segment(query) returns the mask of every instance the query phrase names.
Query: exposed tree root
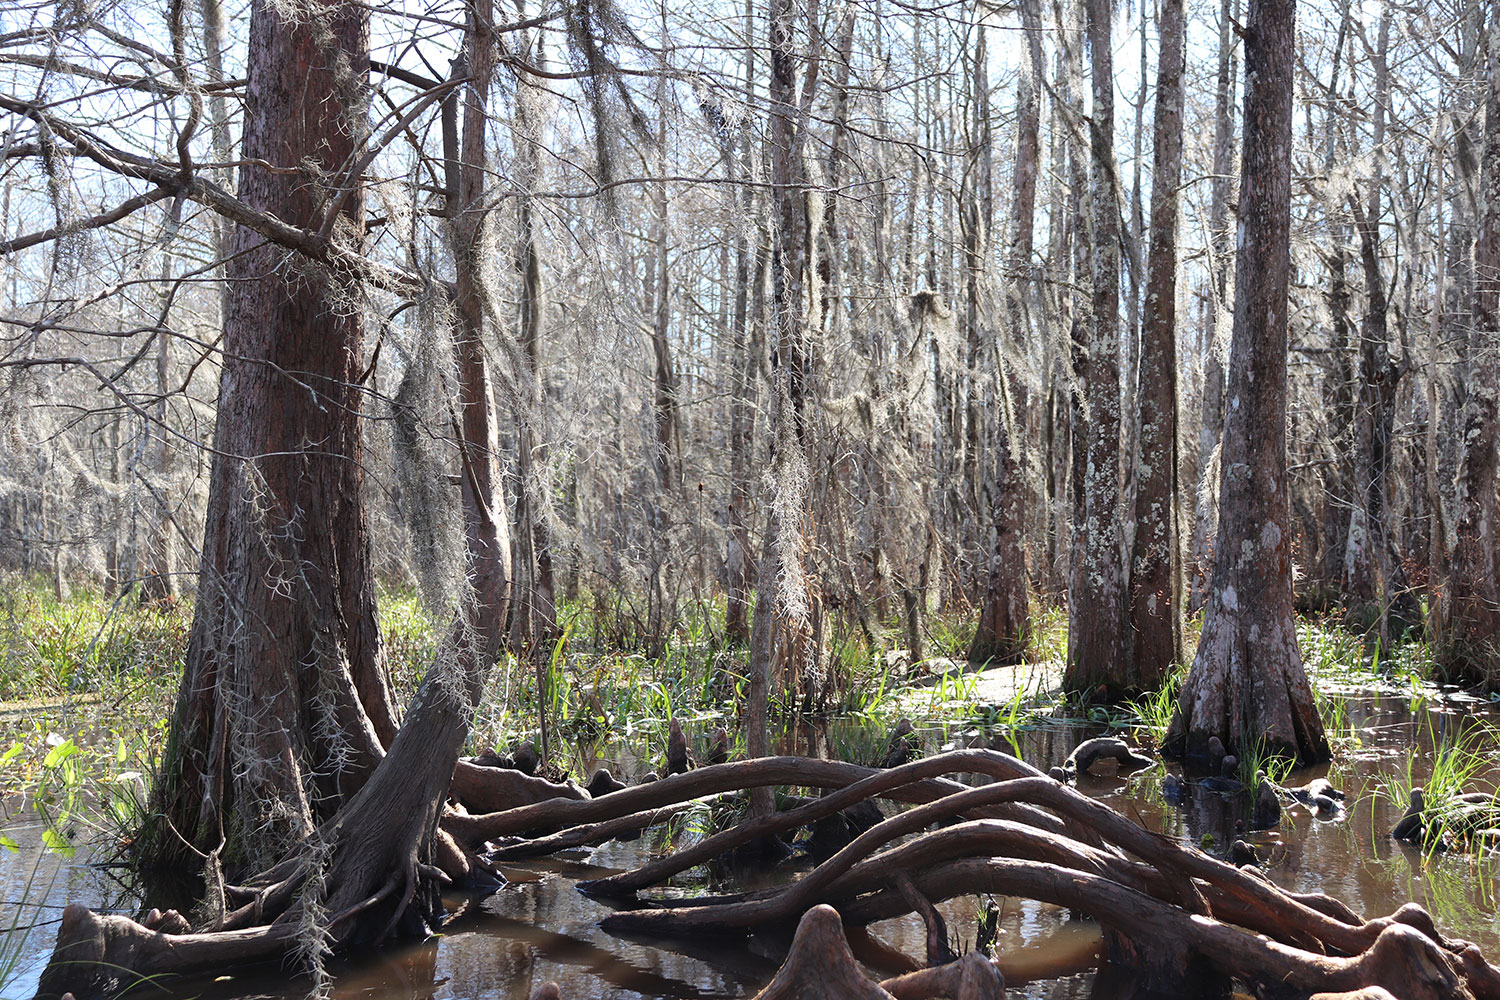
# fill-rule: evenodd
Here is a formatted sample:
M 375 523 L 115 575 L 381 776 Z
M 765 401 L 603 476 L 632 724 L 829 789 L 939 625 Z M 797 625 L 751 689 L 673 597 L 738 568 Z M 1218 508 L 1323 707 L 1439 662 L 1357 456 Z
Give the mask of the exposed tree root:
M 295 945 L 299 927 L 288 921 L 241 930 L 180 934 L 163 933 L 124 917 L 96 914 L 77 903 L 65 909 L 54 954 L 38 985 L 38 997 L 59 997 L 70 992 L 79 997 L 104 996 L 123 986 L 128 987 L 164 973 L 184 973 L 278 958 Z
M 1451 997 L 1500 998 L 1500 974 L 1468 943 L 1444 940 L 1422 908 L 1410 904 L 1388 918 L 1364 921 L 1335 899 L 1280 890 L 1255 869 L 1239 869 L 1143 829 L 1106 807 L 1047 778 L 1023 777 L 961 791 L 884 821 L 793 885 L 772 891 L 682 901 L 674 907 L 625 910 L 605 919 L 606 929 L 676 935 L 686 932 L 723 932 L 794 919 L 820 903 L 838 906 L 848 922 L 858 925 L 917 910 L 933 931 L 927 901 L 988 892 L 1038 899 L 1092 914 L 1126 953 L 1158 956 L 1164 969 L 1185 969 L 1196 963 L 1257 985 L 1267 995 L 1308 996 L 1316 992 L 1351 992 L 1379 986 L 1402 998 Z M 1001 803 L 1023 803 L 1049 810 L 1072 830 L 1093 834 L 1079 839 L 1011 820 L 976 820 L 934 831 L 881 852 L 883 846 L 953 816 L 969 815 Z M 592 884 L 634 891 L 684 868 L 674 857 Z M 788 812 L 782 821 L 819 815 L 883 784 L 872 780 Z M 746 833 L 732 830 L 712 846 L 721 849 Z M 914 884 L 892 887 L 894 875 L 907 873 Z M 701 850 L 684 851 L 682 861 L 695 861 Z
M 913 803 L 930 802 L 968 787 L 955 781 L 932 777 L 919 781 L 900 768 L 886 771 L 843 762 L 796 757 L 768 757 L 705 767 L 615 792 L 602 799 L 553 800 L 487 814 L 454 817 L 443 825 L 462 843 L 474 845 L 506 836 L 593 823 L 718 793 L 781 785 L 840 789 L 873 775 L 894 775 L 887 799 Z M 926 765 L 933 770 L 910 774 L 975 773 L 998 779 L 1042 775 L 1034 768 L 1008 755 L 988 750 L 967 750 L 931 757 L 904 767 Z M 1027 821 L 1042 828 L 1065 832 L 1062 822 L 1025 804 L 997 813 Z M 869 796 L 853 796 L 845 805 Z
M 1444 939 L 1423 909 L 1410 904 L 1389 917 L 1366 921 L 1329 896 L 1282 891 L 1254 867 L 1236 868 L 1144 828 L 1005 753 L 976 750 L 944 754 L 885 770 L 789 756 L 714 765 L 592 798 L 580 790 L 506 770 L 467 764 L 449 790 L 456 800 L 439 815 L 420 807 L 431 789 L 370 786 L 319 834 L 329 846 L 322 854 L 292 856 L 245 886 L 225 886 L 219 916 L 189 934 L 176 914 L 153 914 L 147 925 L 69 908 L 40 995 L 103 996 L 137 977 L 229 966 L 305 952 L 309 919 L 335 950 L 374 946 L 392 934 L 422 932 L 437 905 L 435 887 L 450 881 L 483 881 L 488 868 L 477 852 L 502 833 L 522 838 L 493 848 L 493 856 L 528 856 L 636 833 L 703 799 L 776 784 L 833 789 L 792 809 L 758 817 L 635 871 L 579 885 L 594 894 L 626 897 L 744 844 L 811 824 L 878 797 L 915 805 L 869 828 L 797 882 L 771 890 L 680 901 L 677 906 L 619 911 L 604 920 L 606 929 L 665 934 L 732 931 L 801 919 L 796 945 L 762 1000 L 829 996 L 913 1000 L 939 995 L 981 1000 L 1002 995 L 994 964 L 976 957 L 953 963 L 935 901 L 987 892 L 1037 899 L 1089 914 L 1101 923 L 1111 957 L 1146 964 L 1153 987 L 1191 967 L 1250 982 L 1264 997 L 1330 995 L 1349 1000 L 1377 1000 L 1380 988 L 1403 1000 L 1449 997 L 1500 1000 L 1500 973 L 1469 943 Z M 927 969 L 876 985 L 853 962 L 840 918 L 853 928 L 910 911 L 920 913 L 927 927 Z M 515 794 L 516 807 L 473 815 L 465 807 L 503 794 Z M 940 776 L 974 772 L 999 780 L 972 788 Z M 387 814 L 395 801 L 407 808 L 396 821 Z
M 941 997 L 957 1000 L 996 1000 L 1004 996 L 1003 978 L 992 962 L 977 955 L 876 983 L 867 978 L 851 953 L 838 912 L 828 906 L 818 906 L 808 910 L 801 919 L 787 958 L 771 982 L 753 1000 L 924 1000 Z
M 1039 771 L 1010 756 L 989 750 L 967 750 L 938 755 L 885 771 L 832 762 L 793 758 L 771 758 L 724 765 L 715 777 L 729 777 L 729 769 L 742 768 L 743 779 L 760 780 L 797 770 L 809 784 L 840 789 L 792 809 L 757 817 L 711 837 L 690 848 L 662 858 L 638 870 L 579 884 L 584 891 L 601 896 L 629 894 L 766 836 L 787 832 L 834 814 L 860 802 L 879 796 L 907 802 L 947 801 L 950 796 L 970 789 L 960 783 L 925 780 L 952 773 L 981 773 L 997 778 L 1042 777 Z M 1052 832 L 1065 832 L 1066 824 L 1027 805 L 1017 810 L 1016 803 L 979 802 L 964 806 L 960 813 L 1012 817 Z M 691 774 L 703 780 L 718 769 L 706 768 Z M 858 775 L 855 781 L 836 780 Z M 669 781 L 651 784 L 653 790 Z M 835 763 L 836 768 L 817 767 Z

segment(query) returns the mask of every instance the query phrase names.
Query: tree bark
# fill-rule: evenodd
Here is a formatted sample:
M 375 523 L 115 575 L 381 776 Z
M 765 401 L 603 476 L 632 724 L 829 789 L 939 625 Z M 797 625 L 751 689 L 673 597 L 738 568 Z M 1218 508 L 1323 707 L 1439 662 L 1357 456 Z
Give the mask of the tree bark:
M 1221 461 L 1220 513 L 1214 569 L 1199 646 L 1163 745 L 1170 754 L 1192 758 L 1206 757 L 1208 740 L 1215 736 L 1241 757 L 1255 748 L 1309 762 L 1329 759 L 1329 751 L 1298 649 L 1293 609 L 1286 457 L 1286 432 L 1290 193 L 1295 0 L 1252 0 L 1245 34 L 1247 84 L 1234 325 L 1227 410 Z
M 1350 200 L 1359 234 L 1366 303 L 1361 325 L 1353 445 L 1355 487 L 1345 539 L 1342 584 L 1345 598 L 1364 603 L 1377 602 L 1383 620 L 1390 584 L 1389 540 L 1385 510 L 1398 372 L 1389 359 L 1388 305 L 1384 277 L 1376 250 L 1380 243 L 1381 195 L 1385 180 L 1384 172 L 1385 110 L 1389 103 L 1389 75 L 1386 64 L 1391 12 L 1383 8 L 1376 51 L 1373 120 L 1374 163 L 1368 208 L 1361 208 L 1353 196 Z
M 739 127 L 738 162 L 733 142 L 725 141 L 726 174 L 740 177 L 735 201 L 740 213 L 735 222 L 735 278 L 730 400 L 731 491 L 728 514 L 729 530 L 726 557 L 727 592 L 726 629 L 728 639 L 746 645 L 750 638 L 749 617 L 754 563 L 750 537 L 751 457 L 754 444 L 754 410 L 757 364 L 756 338 L 752 336 L 749 304 L 751 280 L 759 270 L 756 265 L 757 249 L 751 237 L 755 230 L 751 220 L 753 201 L 751 183 L 753 176 L 750 129 L 744 122 Z M 754 93 L 754 46 L 745 46 L 745 93 Z M 754 0 L 747 0 L 745 15 L 746 37 L 752 36 Z
M 1449 580 L 1445 632 L 1439 645 L 1440 661 L 1452 675 L 1494 682 L 1500 669 L 1500 596 L 1495 579 L 1494 530 L 1500 413 L 1500 23 L 1490 28 L 1488 89 L 1483 162 L 1483 203 L 1474 256 L 1474 305 L 1469 354 L 1474 368 L 1464 413 L 1462 462 L 1458 478 L 1457 514 Z
M 558 636 L 552 551 L 552 533 L 546 503 L 551 487 L 543 422 L 545 393 L 541 378 L 545 307 L 543 267 L 537 239 L 533 191 L 541 176 L 540 154 L 534 142 L 517 143 L 516 158 L 521 191 L 517 203 L 518 227 L 515 266 L 520 279 L 517 314 L 517 335 L 521 349 L 516 359 L 516 451 L 517 463 L 516 530 L 513 541 L 514 597 L 509 643 L 517 655 L 532 661 L 537 670 L 539 701 L 545 704 L 543 665 L 549 660 L 552 644 Z M 522 129 L 535 128 L 526 99 L 516 102 Z M 536 85 L 522 72 L 516 85 L 523 91 Z M 520 45 L 529 54 L 529 42 L 523 35 Z
M 306 836 L 365 781 L 396 728 L 376 621 L 359 422 L 365 349 L 360 290 L 351 277 L 284 254 L 241 226 L 228 267 L 229 296 L 209 501 L 195 618 L 174 719 L 143 839 L 143 860 L 148 866 L 192 871 L 223 839 L 230 868 L 254 871 Z M 318 4 L 296 21 L 284 20 L 275 4 L 258 2 L 252 6 L 241 198 L 254 208 L 316 232 L 332 195 L 307 166 L 332 174 L 350 159 L 363 119 L 361 91 L 368 66 L 368 12 L 351 3 Z M 345 198 L 333 230 L 338 240 L 357 245 L 363 234 L 363 201 L 358 189 Z
M 1229 267 L 1232 255 L 1228 211 L 1234 180 L 1234 110 L 1232 97 L 1237 74 L 1236 45 L 1232 28 L 1239 16 L 1238 0 L 1221 0 L 1214 142 L 1209 224 L 1212 290 L 1211 317 L 1205 335 L 1204 367 L 1199 442 L 1197 492 L 1195 497 L 1191 565 L 1189 570 L 1187 611 L 1195 614 L 1202 608 L 1212 567 L 1212 544 L 1216 526 L 1218 453 L 1222 435 L 1224 412 L 1224 358 L 1228 337 L 1222 331 L 1226 325 Z
M 800 691 L 806 674 L 818 666 L 818 589 L 806 565 L 809 480 L 807 398 L 812 367 L 804 311 L 804 293 L 807 258 L 806 181 L 803 159 L 806 108 L 811 104 L 818 74 L 817 2 L 808 9 L 811 51 L 799 109 L 796 88 L 793 20 L 797 7 L 789 0 L 775 0 L 770 10 L 771 177 L 776 208 L 772 258 L 774 345 L 772 356 L 775 496 L 770 511 L 751 641 L 745 736 L 750 757 L 765 756 L 769 751 L 768 703 L 771 684 Z M 754 795 L 753 813 L 770 809 L 769 795 Z
M 1181 180 L 1185 42 L 1185 18 L 1182 0 L 1163 0 L 1160 7 L 1158 88 L 1156 97 L 1150 245 L 1139 379 L 1140 423 L 1130 604 L 1130 676 L 1144 689 L 1155 688 L 1181 655 L 1176 580 L 1179 557 L 1177 531 L 1177 405 L 1176 294 L 1178 190 Z
M 1062 686 L 1067 691 L 1115 699 L 1140 689 L 1140 682 L 1129 673 L 1124 654 L 1125 595 L 1120 552 L 1120 423 L 1119 310 L 1120 254 L 1119 213 L 1114 154 L 1114 86 L 1111 30 L 1112 6 L 1109 0 L 1087 0 L 1087 15 L 1094 111 L 1089 125 L 1091 160 L 1090 178 L 1093 237 L 1091 319 L 1083 376 L 1087 419 L 1081 524 L 1074 524 L 1074 562 L 1069 599 L 1068 662 Z
M 1021 447 L 1030 400 L 1022 366 L 1030 344 L 1027 300 L 1030 294 L 1036 187 L 1039 157 L 1040 105 L 1037 81 L 1041 71 L 1040 41 L 1041 23 L 1035 0 L 1020 0 L 1020 11 L 1029 57 L 1022 63 L 1017 101 L 1017 133 L 1010 237 L 1006 265 L 1006 331 L 997 382 L 1002 396 L 996 419 L 997 482 L 993 491 L 993 521 L 994 541 L 977 628 L 967 656 L 971 662 L 1013 662 L 1023 654 L 1029 625 L 1025 531 L 1026 505 L 1029 493 Z

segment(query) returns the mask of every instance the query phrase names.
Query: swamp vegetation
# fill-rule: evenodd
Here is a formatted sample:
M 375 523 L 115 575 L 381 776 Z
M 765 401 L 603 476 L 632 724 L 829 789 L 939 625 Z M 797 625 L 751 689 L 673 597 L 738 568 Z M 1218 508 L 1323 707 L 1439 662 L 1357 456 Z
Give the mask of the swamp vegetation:
M 962 2 L 771 0 L 763 5 L 461 0 L 391 6 L 336 0 L 82 4 L 37 0 L 0 8 L 0 614 L 0 988 L 42 1000 L 141 996 L 623 996 L 992 1000 L 1003 995 L 1498 1000 L 1495 864 L 1500 851 L 1500 608 L 1494 515 L 1500 483 L 1500 14 L 1491 0 Z
M 1271 829 L 1252 830 L 1252 796 L 1214 792 L 1175 765 L 1076 776 L 1078 790 L 1183 845 L 1226 859 L 1237 840 L 1252 845 L 1267 876 L 1292 891 L 1328 893 L 1365 912 L 1389 912 L 1412 900 L 1427 908 L 1442 927 L 1491 951 L 1500 945 L 1493 850 L 1457 829 L 1408 842 L 1390 838 L 1414 787 L 1425 787 L 1433 804 L 1496 785 L 1500 707 L 1434 681 L 1431 647 L 1410 640 L 1389 648 L 1336 620 L 1308 619 L 1298 629 L 1335 761 L 1308 772 L 1270 763 L 1268 777 L 1285 787 L 1325 777 L 1346 796 L 1329 812 L 1285 794 L 1284 815 Z M 17 913 L 6 940 L 7 995 L 29 996 L 49 958 L 62 905 L 82 899 L 101 912 L 142 913 L 182 889 L 141 883 L 126 866 L 147 799 L 144 787 L 161 753 L 186 640 L 187 613 L 111 601 L 83 589 L 59 603 L 44 585 L 17 583 L 8 609 L 6 677 L 36 693 L 34 700 L 5 705 L 6 850 L 0 880 Z M 748 996 L 768 983 L 790 940 L 773 923 L 749 935 L 636 934 L 599 925 L 619 904 L 575 887 L 690 848 L 743 821 L 744 803 L 711 794 L 684 810 L 662 809 L 644 835 L 540 853 L 501 846 L 495 860 L 507 883 L 497 891 L 444 894 L 450 915 L 439 938 L 330 963 L 327 972 L 334 995 L 530 997 L 543 982 L 557 981 L 565 995 Z M 973 623 L 938 616 L 930 634 L 934 658 L 910 665 L 852 638 L 839 657 L 843 698 L 826 716 L 800 717 L 791 704 L 774 711 L 776 752 L 866 764 L 884 761 L 897 720 L 913 720 L 909 758 L 987 747 L 1047 768 L 1063 762 L 1080 743 L 1100 736 L 1121 735 L 1147 753 L 1164 737 L 1177 675 L 1159 695 L 1120 705 L 1081 708 L 1056 687 L 1065 661 L 1065 628 L 1059 619 L 1036 634 L 1023 667 L 975 669 L 961 660 Z M 721 651 L 722 606 L 692 621 L 656 656 L 610 646 L 608 625 L 586 607 L 562 605 L 565 634 L 542 677 L 558 776 L 584 783 L 603 766 L 633 786 L 648 772 L 665 772 L 671 719 L 681 720 L 693 754 L 706 760 L 721 728 L 733 729 L 745 682 Z M 996 889 L 939 904 L 953 954 L 975 953 L 986 939 L 1013 996 L 1130 995 L 1137 987 L 1130 962 L 1099 970 L 1100 924 L 1078 913 Z M 715 850 L 671 878 L 665 898 L 783 885 L 826 856 L 817 845 L 827 829 L 804 825 L 792 860 L 776 868 Z M 539 742 L 538 673 L 508 656 L 478 712 L 466 754 Z M 442 633 L 410 591 L 382 594 L 381 633 L 400 697 L 413 690 Z M 180 996 L 242 997 L 305 991 L 311 985 L 273 964 L 220 975 L 175 977 L 152 986 Z M 874 925 L 887 950 L 855 952 L 878 975 L 898 975 L 929 947 L 925 926 L 908 916 Z M 1247 783 L 1268 764 L 1247 761 L 1238 771 Z M 728 756 L 743 760 L 743 744 L 734 740 Z

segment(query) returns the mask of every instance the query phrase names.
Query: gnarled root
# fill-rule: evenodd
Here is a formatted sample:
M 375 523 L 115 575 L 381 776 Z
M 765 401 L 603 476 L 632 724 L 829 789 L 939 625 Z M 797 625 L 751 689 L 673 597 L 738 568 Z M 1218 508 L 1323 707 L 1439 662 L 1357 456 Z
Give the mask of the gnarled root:
M 244 964 L 281 956 L 295 943 L 298 927 L 288 921 L 243 930 L 180 934 L 157 931 L 122 916 L 96 914 L 80 904 L 70 904 L 64 912 L 54 953 L 39 982 L 37 998 L 54 998 L 69 993 L 81 998 L 106 995 L 164 973 L 187 973 Z
M 714 765 L 592 798 L 580 790 L 478 765 L 459 765 L 450 791 L 468 789 L 439 816 L 442 777 L 413 789 L 394 771 L 381 771 L 319 835 L 320 848 L 291 856 L 246 886 L 224 886 L 217 914 L 203 933 L 181 934 L 181 920 L 164 913 L 146 925 L 69 908 L 40 995 L 71 993 L 90 1000 L 130 977 L 232 966 L 296 953 L 312 923 L 336 949 L 373 945 L 435 911 L 437 884 L 484 873 L 475 850 L 503 833 L 530 837 L 499 849 L 517 856 L 594 842 L 656 824 L 694 800 L 779 784 L 832 790 L 793 809 L 756 818 L 640 869 L 579 886 L 603 895 L 628 895 L 747 842 L 807 825 L 878 797 L 915 805 L 869 828 L 803 878 L 783 888 L 614 913 L 603 926 L 668 935 L 802 920 L 791 956 L 762 998 L 838 996 L 884 1000 L 944 995 L 973 1000 L 1000 995 L 998 974 L 981 958 L 942 965 L 877 985 L 850 958 L 842 921 L 853 927 L 917 910 L 928 924 L 929 961 L 945 958 L 945 932 L 931 904 L 956 896 L 990 892 L 1054 903 L 1097 918 L 1114 957 L 1165 956 L 1152 976 L 1193 965 L 1255 984 L 1263 996 L 1307 998 L 1320 993 L 1375 1000 L 1382 990 L 1403 1000 L 1500 1000 L 1500 973 L 1470 944 L 1443 938 L 1424 909 L 1410 904 L 1391 916 L 1367 921 L 1328 896 L 1285 892 L 1255 868 L 1239 869 L 1148 830 L 1016 759 L 993 751 L 971 750 L 940 755 L 882 771 L 833 761 L 778 757 Z M 477 816 L 462 809 L 486 800 L 465 781 L 492 778 L 516 787 L 518 806 Z M 970 788 L 942 775 L 987 774 L 994 783 Z
M 1009 779 L 952 793 L 883 821 L 796 883 L 782 889 L 680 902 L 672 908 L 645 908 L 614 913 L 602 922 L 606 929 L 667 934 L 747 928 L 796 918 L 819 904 L 838 906 L 852 926 L 916 910 L 935 934 L 929 902 L 987 891 L 1062 905 L 1098 918 L 1117 956 L 1172 953 L 1161 974 L 1192 965 L 1215 977 L 1233 976 L 1259 985 L 1266 995 L 1300 996 L 1381 987 L 1402 998 L 1500 997 L 1500 974 L 1469 944 L 1444 940 L 1421 907 L 1407 906 L 1391 917 L 1365 921 L 1328 896 L 1282 891 L 1256 870 L 1242 870 L 1143 829 L 1109 808 L 1053 781 L 1014 768 Z M 937 772 L 881 773 L 776 817 L 766 817 L 766 824 L 807 823 L 863 796 L 909 791 L 895 781 Z M 634 872 L 593 883 L 589 888 L 631 892 L 660 880 L 745 835 L 738 829 Z M 982 818 L 923 834 L 932 823 L 991 812 L 1003 804 L 1047 810 L 1058 822 L 1050 825 Z M 892 873 L 910 874 L 911 883 L 892 888 Z M 942 767 L 939 757 L 906 766 Z M 895 847 L 885 846 L 911 834 L 921 835 Z

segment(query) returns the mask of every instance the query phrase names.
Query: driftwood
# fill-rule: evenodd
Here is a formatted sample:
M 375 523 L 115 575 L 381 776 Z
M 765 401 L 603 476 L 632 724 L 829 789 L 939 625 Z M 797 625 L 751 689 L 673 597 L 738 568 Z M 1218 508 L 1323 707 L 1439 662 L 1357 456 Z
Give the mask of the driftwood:
M 965 749 L 882 770 L 829 761 L 780 756 L 708 766 L 593 798 L 575 785 L 557 785 L 513 771 L 461 762 L 452 786 L 453 801 L 440 818 L 439 855 L 412 876 L 434 882 L 482 875 L 488 858 L 528 856 L 638 833 L 701 800 L 774 785 L 822 788 L 826 793 L 782 812 L 759 816 L 637 870 L 579 885 L 597 896 L 629 898 L 695 865 L 769 835 L 784 834 L 880 797 L 912 806 L 867 829 L 797 882 L 774 889 L 619 911 L 604 919 L 605 929 L 679 936 L 801 921 L 794 953 L 762 997 L 979 998 L 1002 995 L 994 964 L 976 956 L 952 963 L 936 901 L 988 892 L 1037 899 L 1091 915 L 1104 931 L 1106 956 L 1143 965 L 1153 988 L 1188 969 L 1249 982 L 1265 996 L 1379 998 L 1378 988 L 1404 1000 L 1446 997 L 1500 1000 L 1500 973 L 1471 944 L 1445 939 L 1422 908 L 1409 904 L 1390 916 L 1366 921 L 1329 896 L 1287 892 L 1252 867 L 1237 868 L 1149 830 L 1011 756 L 988 750 Z M 69 907 L 40 994 L 74 993 L 82 1000 L 109 993 L 129 977 L 198 971 L 293 955 L 305 933 L 305 860 L 294 855 L 244 886 L 224 886 L 222 911 L 189 934 L 178 915 L 157 913 L 146 924 Z M 847 935 L 875 921 L 915 911 L 926 921 L 929 968 L 876 985 L 848 957 Z M 968 773 L 993 781 L 973 788 L 943 776 Z M 334 927 L 372 900 L 321 918 Z M 470 813 L 497 804 L 501 795 L 513 796 L 514 807 Z

